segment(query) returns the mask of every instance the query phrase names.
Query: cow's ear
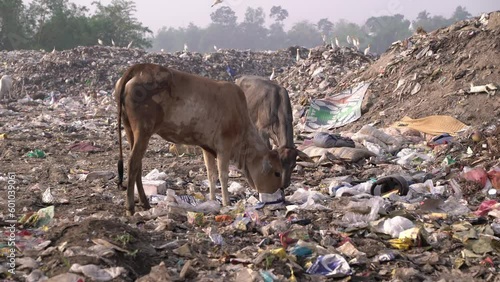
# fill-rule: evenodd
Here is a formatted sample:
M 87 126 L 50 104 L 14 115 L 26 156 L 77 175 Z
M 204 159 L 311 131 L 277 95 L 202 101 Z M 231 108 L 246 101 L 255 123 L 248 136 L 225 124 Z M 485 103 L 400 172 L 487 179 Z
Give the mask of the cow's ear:
M 300 150 L 296 149 L 294 149 L 298 152 L 297 153 L 298 158 L 302 160 L 302 161 L 314 163 L 313 159 L 308 156 L 307 154 Z

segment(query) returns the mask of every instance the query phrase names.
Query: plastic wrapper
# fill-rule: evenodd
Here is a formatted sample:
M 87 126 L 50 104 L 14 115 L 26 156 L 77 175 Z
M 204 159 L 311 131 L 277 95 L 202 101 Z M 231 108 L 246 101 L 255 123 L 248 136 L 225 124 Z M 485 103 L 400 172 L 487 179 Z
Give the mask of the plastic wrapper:
M 318 275 L 322 275 L 328 277 L 333 277 L 337 278 L 346 276 L 351 275 L 352 271 L 348 263 L 345 258 L 340 255 L 336 254 L 327 254 L 329 255 L 319 256 L 313 264 L 305 271 L 309 274 Z
M 360 224 L 366 224 L 377 219 L 382 208 L 384 204 L 384 200 L 380 197 L 374 197 L 370 199 L 358 202 L 353 202 L 349 203 L 347 207 L 350 211 L 345 213 L 341 221 L 347 222 L 350 226 L 354 227 Z
M 410 220 L 404 217 L 399 216 L 395 216 L 395 217 L 385 220 L 383 224 L 383 228 L 382 229 L 383 233 L 390 235 L 394 238 L 398 238 L 400 233 L 404 231 L 414 227 L 414 223 Z

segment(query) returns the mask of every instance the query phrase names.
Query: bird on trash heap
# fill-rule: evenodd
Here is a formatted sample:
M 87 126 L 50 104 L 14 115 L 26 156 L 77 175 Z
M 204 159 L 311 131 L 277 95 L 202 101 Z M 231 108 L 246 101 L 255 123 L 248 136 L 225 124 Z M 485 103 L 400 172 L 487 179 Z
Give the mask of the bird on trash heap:
M 364 55 L 367 56 L 370 54 L 370 50 L 371 46 L 369 43 L 367 47 L 364 51 Z
M 274 79 L 275 73 L 275 69 L 273 66 L 272 70 L 272 74 L 271 74 L 269 79 L 272 80 Z
M 298 47 L 296 50 L 296 61 L 298 62 L 300 59 L 300 50 Z

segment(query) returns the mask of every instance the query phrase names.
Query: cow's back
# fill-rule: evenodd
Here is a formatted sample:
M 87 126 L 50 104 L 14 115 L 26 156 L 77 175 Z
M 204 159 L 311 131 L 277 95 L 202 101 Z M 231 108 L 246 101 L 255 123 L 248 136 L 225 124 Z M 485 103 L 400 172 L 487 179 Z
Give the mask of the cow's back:
M 147 79 L 156 80 L 148 93 L 153 93 L 151 98 L 141 103 L 144 111 L 142 115 L 154 115 L 161 118 L 155 120 L 154 131 L 167 140 L 175 143 L 200 146 L 215 153 L 232 144 L 241 144 L 247 133 L 251 124 L 244 94 L 240 88 L 232 83 L 212 80 L 204 77 L 168 68 L 160 67 L 154 73 L 154 75 L 150 75 L 145 71 L 145 80 L 137 81 L 131 80 L 131 89 L 147 86 Z M 163 71 L 166 75 L 158 76 Z
M 263 77 L 255 76 L 244 76 L 236 80 L 236 83 L 243 91 L 246 97 L 249 112 L 252 120 L 259 130 L 265 131 L 276 141 L 278 146 L 286 146 L 293 147 L 293 119 L 292 110 L 287 90 L 283 87 Z

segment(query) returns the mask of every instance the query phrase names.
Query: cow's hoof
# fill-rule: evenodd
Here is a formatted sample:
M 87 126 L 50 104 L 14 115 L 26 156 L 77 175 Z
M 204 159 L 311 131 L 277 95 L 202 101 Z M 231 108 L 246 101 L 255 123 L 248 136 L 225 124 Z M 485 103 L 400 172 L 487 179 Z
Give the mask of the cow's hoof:
M 134 215 L 135 211 L 133 210 L 127 210 L 126 213 L 127 218 L 128 217 L 132 217 Z
M 143 206 L 144 210 L 148 210 L 152 208 L 151 207 L 149 203 L 145 203 L 147 204 L 143 204 Z

